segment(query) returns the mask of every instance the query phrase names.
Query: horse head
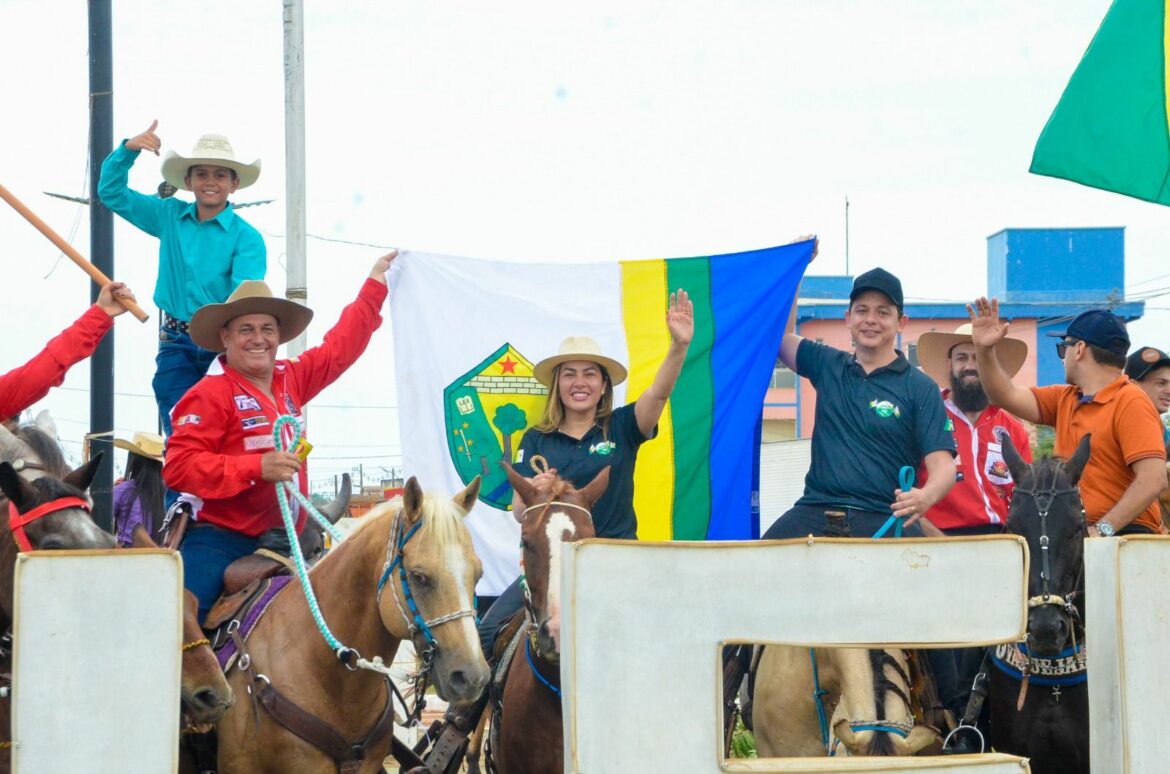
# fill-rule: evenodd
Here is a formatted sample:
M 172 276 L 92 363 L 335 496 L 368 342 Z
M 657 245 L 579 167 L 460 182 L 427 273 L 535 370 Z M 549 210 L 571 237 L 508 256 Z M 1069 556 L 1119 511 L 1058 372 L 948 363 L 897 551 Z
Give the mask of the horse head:
M 6 541 L 15 541 L 21 550 L 42 549 L 112 548 L 115 544 L 113 536 L 100 529 L 89 516 L 90 502 L 86 491 L 92 482 L 101 461 L 100 453 L 88 463 L 59 479 L 49 475 L 42 475 L 29 482 L 9 461 L 0 462 L 0 488 L 8 500 L 6 511 L 9 529 L 4 531 Z
M 1037 656 L 1050 657 L 1059 654 L 1068 644 L 1080 615 L 1076 602 L 1082 592 L 1083 576 L 1083 541 L 1087 533 L 1083 507 L 1077 485 L 1090 455 L 1090 436 L 1086 434 L 1068 462 L 1053 458 L 1042 458 L 1031 465 L 1025 464 L 1006 433 L 1002 439 L 1004 459 L 1016 483 L 1006 525 L 1008 531 L 1026 538 L 1030 553 L 1028 635 L 1029 650 Z
M 558 476 L 550 489 L 537 488 L 531 480 L 520 475 L 509 465 L 503 463 L 509 481 L 528 508 L 521 514 L 515 514 L 521 525 L 522 575 L 526 609 L 536 630 L 536 649 L 547 661 L 559 660 L 561 560 L 563 543 L 594 537 L 595 532 L 590 510 L 608 486 L 610 468 L 606 467 L 580 491 Z
M 215 724 L 234 703 L 234 695 L 219 665 L 211 645 L 199 625 L 197 616 L 198 604 L 196 597 L 189 590 L 183 589 L 183 636 L 181 674 L 181 701 L 184 727 L 200 730 L 210 724 Z M 159 548 L 141 524 L 136 525 L 132 533 L 131 548 Z
M 391 635 L 401 640 L 411 639 L 425 666 L 429 665 L 439 697 L 456 704 L 465 704 L 478 698 L 490 675 L 480 644 L 476 627 L 474 589 L 483 572 L 464 519 L 476 501 L 480 485 L 479 477 L 453 498 L 423 492 L 413 476 L 407 482 L 392 528 L 386 554 L 388 562 L 378 587 L 378 605 L 382 622 Z

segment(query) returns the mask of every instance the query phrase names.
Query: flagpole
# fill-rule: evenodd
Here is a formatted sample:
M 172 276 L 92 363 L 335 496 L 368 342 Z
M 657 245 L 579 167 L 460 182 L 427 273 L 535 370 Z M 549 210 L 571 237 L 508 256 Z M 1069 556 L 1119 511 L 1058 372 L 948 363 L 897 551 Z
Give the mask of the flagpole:
M 307 305 L 305 151 L 305 118 L 303 0 L 283 0 L 285 115 L 286 203 L 286 298 L 303 305 Z M 295 357 L 306 349 L 307 334 L 303 333 L 288 343 L 288 354 Z

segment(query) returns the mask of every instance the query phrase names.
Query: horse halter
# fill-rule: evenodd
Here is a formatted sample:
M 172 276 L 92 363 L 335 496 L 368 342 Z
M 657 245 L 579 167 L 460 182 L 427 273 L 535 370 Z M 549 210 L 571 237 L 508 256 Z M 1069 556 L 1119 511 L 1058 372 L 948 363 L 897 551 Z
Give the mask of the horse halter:
M 404 599 L 410 615 L 399 600 L 398 595 L 394 595 L 394 600 L 406 624 L 411 637 L 421 633 L 426 643 L 426 648 L 420 651 L 423 659 L 424 669 L 428 669 L 439 649 L 439 645 L 432 631 L 434 627 L 466 617 L 476 617 L 476 610 L 466 608 L 427 620 L 421 615 L 410 588 L 403 559 L 405 546 L 418 531 L 422 525 L 421 519 L 408 530 L 404 532 L 404 520 L 401 510 L 395 520 L 388 546 L 388 558 L 376 587 L 376 600 L 380 603 L 381 593 L 391 574 L 397 568 Z
M 1041 489 L 1035 487 L 1027 489 L 1017 486 L 1013 492 L 1013 496 L 1024 495 L 1032 498 L 1035 503 L 1040 520 L 1040 537 L 1042 594 L 1028 598 L 1028 607 L 1033 608 L 1045 605 L 1056 605 L 1063 608 L 1071 615 L 1079 617 L 1073 602 L 1083 574 L 1083 565 L 1079 571 L 1074 587 L 1064 596 L 1051 593 L 1049 584 L 1052 582 L 1050 556 L 1050 540 L 1048 534 L 1047 517 L 1053 503 L 1058 496 L 1071 494 L 1076 496 L 1081 515 L 1080 524 L 1080 532 L 1087 533 L 1084 507 L 1077 486 L 1061 488 L 1056 487 L 1057 474 L 1064 464 L 1060 462 L 1060 467 L 1054 472 L 1051 486 Z
M 90 506 L 87 501 L 79 497 L 67 496 L 43 503 L 22 514 L 13 503 L 9 501 L 9 525 L 15 540 L 21 551 L 32 551 L 33 547 L 25 532 L 25 527 L 31 523 L 49 514 L 72 508 L 80 508 L 89 514 Z

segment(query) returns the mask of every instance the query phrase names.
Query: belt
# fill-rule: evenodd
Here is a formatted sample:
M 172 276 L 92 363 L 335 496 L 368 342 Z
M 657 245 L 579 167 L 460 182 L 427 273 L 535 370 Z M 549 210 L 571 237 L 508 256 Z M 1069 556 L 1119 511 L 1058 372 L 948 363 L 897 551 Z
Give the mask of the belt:
M 162 313 L 162 327 L 169 330 L 182 334 L 187 334 L 189 331 L 189 322 L 180 320 L 172 316 L 165 312 Z

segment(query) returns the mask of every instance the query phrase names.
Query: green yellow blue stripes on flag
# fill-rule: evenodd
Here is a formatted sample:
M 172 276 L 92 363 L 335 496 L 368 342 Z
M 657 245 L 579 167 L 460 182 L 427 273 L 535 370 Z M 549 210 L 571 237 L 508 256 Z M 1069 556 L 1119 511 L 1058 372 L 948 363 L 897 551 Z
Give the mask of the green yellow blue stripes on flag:
M 1030 172 L 1055 177 L 1165 205 L 1170 205 L 1170 101 L 1166 92 L 1170 77 L 1170 22 L 1166 0 L 1114 0 L 1036 143 Z

